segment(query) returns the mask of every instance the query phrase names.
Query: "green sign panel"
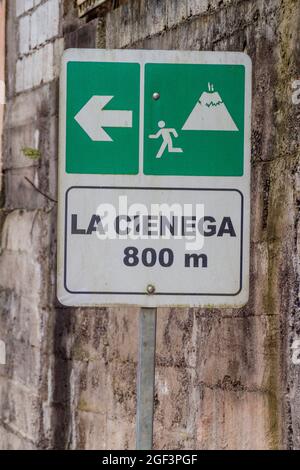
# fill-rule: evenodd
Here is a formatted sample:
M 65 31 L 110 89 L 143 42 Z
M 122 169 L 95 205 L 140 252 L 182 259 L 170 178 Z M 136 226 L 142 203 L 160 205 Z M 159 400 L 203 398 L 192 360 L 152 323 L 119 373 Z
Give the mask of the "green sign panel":
M 145 71 L 145 108 L 144 117 L 145 121 L 144 140 L 144 173 L 148 175 L 184 175 L 207 176 L 241 176 L 243 171 L 244 119 L 244 66 L 172 64 L 146 64 Z M 169 128 L 167 138 L 172 140 L 175 147 L 182 150 L 177 152 L 169 152 L 167 147 L 162 155 L 158 154 L 162 138 L 161 134 L 155 139 L 149 139 L 149 135 L 155 133 L 162 124 L 164 129 Z M 153 103 L 150 98 L 155 90 L 159 90 L 160 98 Z
M 106 62 L 69 62 L 67 68 L 66 173 L 93 174 L 132 175 L 140 173 L 147 175 L 202 176 L 242 176 L 244 165 L 244 119 L 245 69 L 244 65 L 146 63 L 144 71 L 144 86 L 140 94 L 141 80 L 140 65 L 136 63 Z M 142 128 L 140 121 L 140 111 L 143 115 Z
M 84 174 L 137 174 L 139 170 L 139 135 L 140 65 L 135 63 L 85 62 L 69 62 L 67 68 L 67 117 L 66 140 L 66 172 Z

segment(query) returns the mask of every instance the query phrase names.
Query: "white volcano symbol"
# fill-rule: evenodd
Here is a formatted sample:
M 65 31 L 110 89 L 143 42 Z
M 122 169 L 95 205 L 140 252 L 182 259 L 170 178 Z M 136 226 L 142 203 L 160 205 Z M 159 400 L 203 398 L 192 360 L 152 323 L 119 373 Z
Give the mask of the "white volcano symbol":
M 238 131 L 237 127 L 218 92 L 214 91 L 214 86 L 209 83 L 208 86 L 208 92 L 203 92 L 191 113 L 182 128 L 182 130 L 195 130 L 218 131 Z

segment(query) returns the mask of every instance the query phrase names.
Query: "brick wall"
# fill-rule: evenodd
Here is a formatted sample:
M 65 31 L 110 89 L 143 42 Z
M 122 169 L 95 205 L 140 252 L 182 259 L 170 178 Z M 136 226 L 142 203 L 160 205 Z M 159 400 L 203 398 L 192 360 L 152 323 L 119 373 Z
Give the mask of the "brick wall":
M 291 362 L 291 345 L 299 330 L 299 262 L 298 223 L 299 191 L 299 109 L 291 103 L 291 82 L 299 76 L 300 8 L 298 0 L 184 0 L 176 2 L 157 0 L 109 2 L 86 17 L 78 19 L 73 1 L 9 1 L 7 21 L 7 101 L 4 138 L 4 204 L 1 210 L 0 295 L 0 332 L 7 340 L 7 366 L 0 366 L 0 448 L 94 448 L 105 449 L 134 447 L 138 309 L 131 308 L 87 309 L 63 308 L 55 300 L 56 212 L 56 183 L 59 58 L 63 47 L 111 47 L 246 51 L 253 60 L 251 286 L 250 302 L 241 310 L 160 309 L 158 313 L 157 361 L 155 407 L 154 442 L 156 448 L 255 449 L 300 448 L 300 369 Z M 38 150 L 40 157 L 32 161 L 24 151 L 25 147 Z
M 18 34 L 18 58 L 16 66 L 16 78 L 15 89 L 17 93 L 30 89 L 51 81 L 58 75 L 60 54 L 63 42 L 59 37 L 60 33 L 60 0 L 49 0 L 45 2 L 39 1 L 33 2 L 17 2 Z
M 51 409 L 51 343 L 51 312 L 54 296 L 49 297 L 54 281 L 54 267 L 50 268 L 49 250 L 55 231 L 55 205 L 37 190 L 56 197 L 57 127 L 57 98 L 59 63 L 63 48 L 61 3 L 57 0 L 24 1 L 8 2 L 7 7 L 6 61 L 7 65 L 6 79 L 7 97 L 3 153 L 4 189 L 3 193 L 4 203 L 1 213 L 2 234 L 1 239 L 0 283 L 1 311 L 0 321 L 1 337 L 6 339 L 7 364 L 0 369 L 0 442 L 1 448 L 32 448 L 49 446 L 52 438 Z M 39 157 L 32 159 L 28 150 L 37 150 Z

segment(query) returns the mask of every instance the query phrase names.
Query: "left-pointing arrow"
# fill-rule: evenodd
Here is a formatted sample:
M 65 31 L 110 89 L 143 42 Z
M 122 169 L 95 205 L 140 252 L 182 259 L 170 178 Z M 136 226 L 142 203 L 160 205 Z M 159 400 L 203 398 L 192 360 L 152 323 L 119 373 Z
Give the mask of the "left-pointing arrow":
M 124 110 L 104 110 L 105 105 L 114 97 L 112 96 L 98 96 L 94 95 L 90 99 L 76 115 L 74 118 L 77 122 L 93 141 L 112 141 L 112 139 L 106 131 L 102 128 L 107 127 L 132 127 L 132 111 Z

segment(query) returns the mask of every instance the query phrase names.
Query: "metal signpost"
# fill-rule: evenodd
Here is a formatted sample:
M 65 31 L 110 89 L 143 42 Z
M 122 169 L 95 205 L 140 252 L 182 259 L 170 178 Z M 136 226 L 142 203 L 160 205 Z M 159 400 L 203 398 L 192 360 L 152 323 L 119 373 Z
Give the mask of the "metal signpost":
M 74 50 L 65 51 L 61 76 L 58 241 L 58 298 L 63 305 L 74 306 L 135 305 L 141 306 L 138 384 L 137 448 L 152 448 L 152 431 L 156 308 L 162 306 L 240 307 L 247 302 L 249 269 L 250 116 L 251 104 L 251 61 L 244 53 L 220 52 L 117 50 Z

